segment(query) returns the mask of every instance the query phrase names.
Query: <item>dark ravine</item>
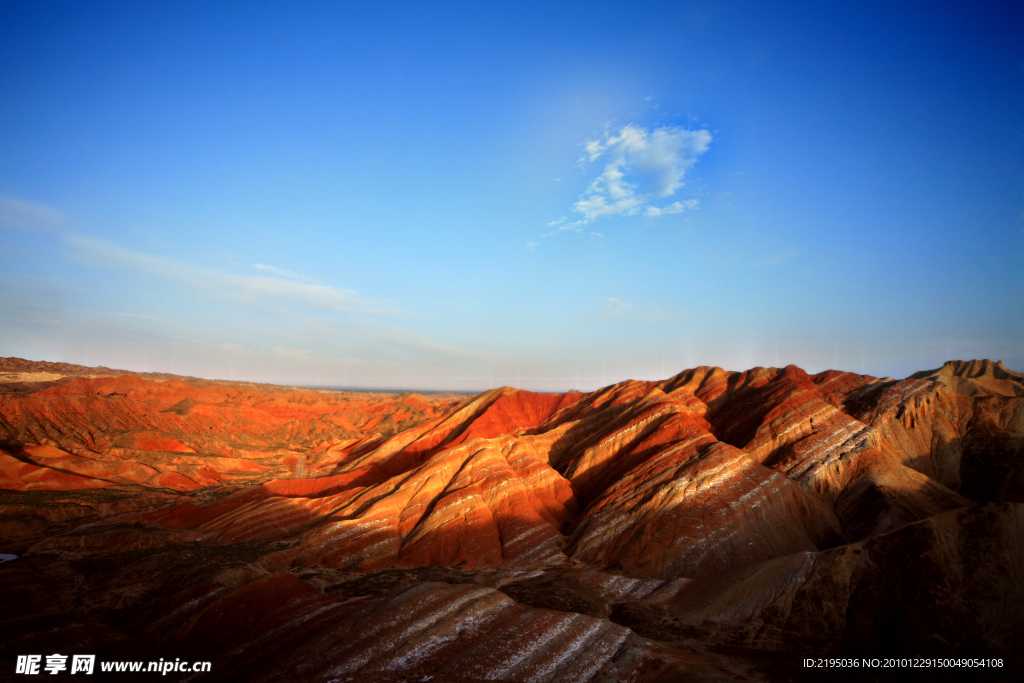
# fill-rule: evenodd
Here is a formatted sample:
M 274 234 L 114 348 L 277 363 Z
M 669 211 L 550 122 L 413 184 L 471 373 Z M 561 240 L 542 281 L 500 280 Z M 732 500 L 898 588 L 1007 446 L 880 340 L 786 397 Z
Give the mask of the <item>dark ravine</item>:
M 955 361 L 900 381 L 832 371 L 810 376 L 795 366 L 734 372 L 700 366 L 660 382 L 626 381 L 591 393 L 539 394 L 502 387 L 476 396 L 347 393 L 188 379 L 0 358 L 0 536 L 0 553 L 19 556 L 0 567 L 0 680 L 29 680 L 13 674 L 18 654 L 94 654 L 101 660 L 210 660 L 211 673 L 162 675 L 168 681 L 554 681 L 754 681 L 889 680 L 883 671 L 824 672 L 804 669 L 805 657 L 998 659 L 1003 667 L 954 671 L 953 680 L 1020 680 L 1024 659 L 1024 376 L 990 361 Z M 948 672 L 915 670 L 896 674 L 944 680 Z M 119 680 L 117 675 L 67 676 L 46 679 Z

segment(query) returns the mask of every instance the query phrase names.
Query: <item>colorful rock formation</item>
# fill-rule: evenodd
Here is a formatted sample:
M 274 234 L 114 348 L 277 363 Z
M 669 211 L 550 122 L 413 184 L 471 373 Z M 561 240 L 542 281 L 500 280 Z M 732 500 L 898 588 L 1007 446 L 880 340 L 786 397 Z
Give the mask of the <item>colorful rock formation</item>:
M 898 381 L 832 371 L 810 376 L 795 366 L 734 372 L 700 366 L 661 382 L 626 381 L 591 393 L 543 394 L 500 388 L 472 397 L 362 394 L 161 377 L 88 376 L 90 369 L 6 359 L 0 402 L 0 551 L 20 556 L 0 566 L 0 590 L 16 615 L 0 623 L 0 669 L 25 649 L 91 647 L 116 659 L 130 659 L 128 643 L 156 656 L 211 660 L 213 672 L 181 680 L 391 680 L 379 676 L 433 676 L 432 680 L 582 681 L 781 680 L 804 676 L 802 660 L 810 655 L 997 658 L 1005 664 L 983 671 L 992 680 L 1015 680 L 1024 663 L 1024 377 L 990 361 L 957 362 Z

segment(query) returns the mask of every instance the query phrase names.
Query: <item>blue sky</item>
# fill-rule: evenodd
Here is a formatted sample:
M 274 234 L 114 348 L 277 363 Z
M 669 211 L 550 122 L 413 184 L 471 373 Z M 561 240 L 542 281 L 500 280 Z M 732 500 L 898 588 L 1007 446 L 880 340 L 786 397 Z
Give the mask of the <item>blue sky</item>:
M 0 355 L 223 378 L 326 385 L 476 389 L 505 384 L 541 390 L 590 389 L 627 378 L 658 379 L 702 363 L 738 369 L 794 363 L 812 372 L 832 367 L 898 377 L 956 358 L 993 358 L 1024 370 L 1022 209 L 1024 13 L 1016 3 L 371 3 L 84 3 L 8 2 L 0 14 Z

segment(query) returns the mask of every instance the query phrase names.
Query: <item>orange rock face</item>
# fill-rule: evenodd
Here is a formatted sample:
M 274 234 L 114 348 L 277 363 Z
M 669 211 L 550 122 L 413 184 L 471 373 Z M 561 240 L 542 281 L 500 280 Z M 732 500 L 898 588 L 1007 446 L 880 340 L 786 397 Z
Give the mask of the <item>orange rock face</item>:
M 1024 377 L 990 361 L 954 362 L 900 381 L 830 371 L 811 376 L 795 366 L 732 372 L 700 366 L 661 382 L 626 381 L 588 394 L 541 394 L 504 388 L 471 397 L 360 394 L 139 376 L 86 376 L 87 369 L 6 359 L 13 378 L 0 396 L 0 551 L 20 556 L 0 567 L 3 589 L 30 621 L 9 622 L 0 667 L 17 647 L 55 647 L 88 631 L 91 647 L 116 654 L 129 641 L 159 654 L 212 660 L 211 680 L 328 680 L 333 677 L 434 676 L 431 680 L 642 681 L 695 680 L 786 680 L 801 673 L 802 655 L 986 657 L 1003 659 L 1006 668 L 986 672 L 994 681 L 1024 663 L 1024 523 Z

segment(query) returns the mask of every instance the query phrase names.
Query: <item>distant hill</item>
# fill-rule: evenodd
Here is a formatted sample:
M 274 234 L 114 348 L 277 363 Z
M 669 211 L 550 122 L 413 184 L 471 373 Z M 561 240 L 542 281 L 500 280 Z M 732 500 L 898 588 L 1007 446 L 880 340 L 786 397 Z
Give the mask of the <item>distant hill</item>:
M 1001 361 L 995 362 L 989 360 L 957 361 L 947 362 L 938 369 L 918 372 L 909 377 L 913 379 L 929 379 L 938 380 L 949 377 L 951 386 L 955 384 L 960 392 L 990 392 L 996 394 L 1010 396 L 1024 396 L 1024 375 L 1007 369 Z

